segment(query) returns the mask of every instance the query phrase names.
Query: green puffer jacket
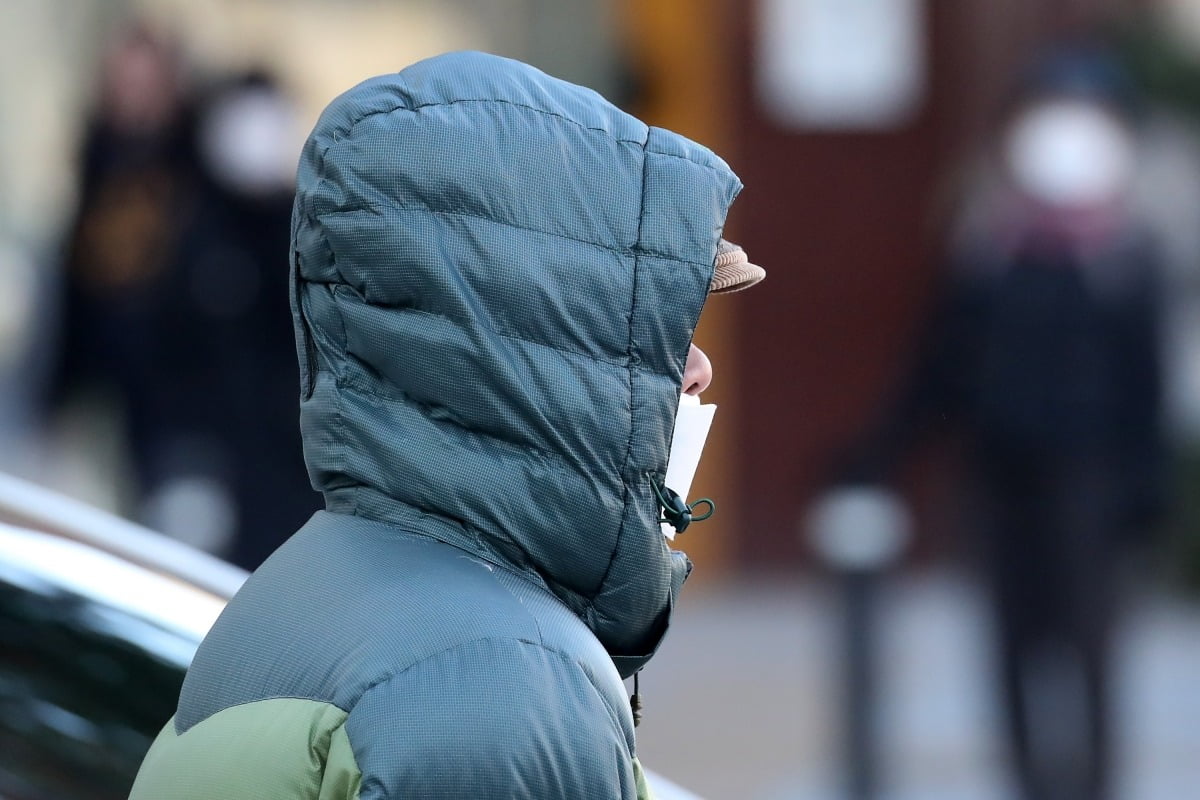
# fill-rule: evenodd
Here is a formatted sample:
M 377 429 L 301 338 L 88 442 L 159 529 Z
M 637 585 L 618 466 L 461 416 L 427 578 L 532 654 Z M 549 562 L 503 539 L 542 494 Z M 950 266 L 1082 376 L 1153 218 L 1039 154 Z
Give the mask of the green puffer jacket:
M 688 345 L 708 291 L 719 234 L 740 183 L 719 157 L 678 135 L 645 125 L 588 91 L 511 60 L 456 52 L 365 82 L 332 102 L 303 150 L 293 225 L 293 307 L 302 373 L 301 424 L 310 476 L 328 503 L 248 580 L 201 646 L 185 681 L 176 714 L 152 746 L 132 792 L 134 800 L 341 800 L 345 798 L 630 798 L 644 796 L 624 678 L 639 670 L 658 645 L 690 563 L 663 541 L 653 483 L 663 480 Z

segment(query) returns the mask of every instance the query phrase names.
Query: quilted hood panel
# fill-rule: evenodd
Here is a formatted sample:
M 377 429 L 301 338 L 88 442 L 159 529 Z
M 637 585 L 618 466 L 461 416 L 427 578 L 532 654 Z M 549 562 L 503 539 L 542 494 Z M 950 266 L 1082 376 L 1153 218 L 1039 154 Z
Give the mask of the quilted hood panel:
M 555 79 L 519 62 L 479 53 L 452 53 L 365 82 L 339 97 L 325 110 L 302 153 L 293 223 L 293 306 L 302 376 L 301 421 L 309 475 L 333 511 L 391 522 L 506 564 L 544 583 L 587 623 L 614 656 L 636 657 L 652 651 L 689 565 L 661 536 L 652 482 L 663 478 L 688 345 L 708 291 L 719 235 L 740 183 L 727 165 L 707 149 L 671 132 L 647 126 L 589 90 Z M 641 662 L 617 660 L 627 674 Z

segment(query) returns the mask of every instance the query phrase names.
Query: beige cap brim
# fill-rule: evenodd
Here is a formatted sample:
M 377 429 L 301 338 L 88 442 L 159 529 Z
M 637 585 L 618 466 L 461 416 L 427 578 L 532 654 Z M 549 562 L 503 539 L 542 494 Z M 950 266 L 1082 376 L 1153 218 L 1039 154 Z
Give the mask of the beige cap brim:
M 767 274 L 763 268 L 749 262 L 747 255 L 741 247 L 722 238 L 718 246 L 715 262 L 715 269 L 710 288 L 710 293 L 729 293 L 739 291 L 750 287 L 764 279 Z

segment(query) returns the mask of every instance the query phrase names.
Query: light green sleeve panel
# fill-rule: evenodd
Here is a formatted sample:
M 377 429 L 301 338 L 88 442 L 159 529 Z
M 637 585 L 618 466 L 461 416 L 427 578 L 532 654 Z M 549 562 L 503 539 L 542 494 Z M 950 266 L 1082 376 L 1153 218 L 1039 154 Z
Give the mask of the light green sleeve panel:
M 638 759 L 635 757 L 632 761 L 638 800 L 654 800 L 653 794 L 646 779 L 644 771 Z
M 357 800 L 362 777 L 353 754 L 345 726 L 340 724 L 334 730 L 331 736 L 325 771 L 317 800 Z
M 181 736 L 175 733 L 174 720 L 169 721 L 151 747 L 135 781 L 129 800 L 348 800 L 357 800 L 361 775 L 353 757 L 343 725 L 347 713 L 327 703 L 300 698 L 274 698 L 228 708 L 195 725 Z

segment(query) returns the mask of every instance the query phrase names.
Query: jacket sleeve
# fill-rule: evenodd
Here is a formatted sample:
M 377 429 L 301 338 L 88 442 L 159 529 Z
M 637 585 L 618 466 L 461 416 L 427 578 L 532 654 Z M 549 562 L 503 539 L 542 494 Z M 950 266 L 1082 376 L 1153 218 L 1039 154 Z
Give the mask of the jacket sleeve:
M 632 734 L 626 735 L 618 715 L 595 688 L 582 668 L 539 644 L 514 640 L 480 640 L 433 655 L 366 691 L 346 719 L 346 733 L 361 776 L 359 800 L 398 800 L 402 798 L 577 798 L 581 800 L 635 800 L 639 794 L 633 765 Z

